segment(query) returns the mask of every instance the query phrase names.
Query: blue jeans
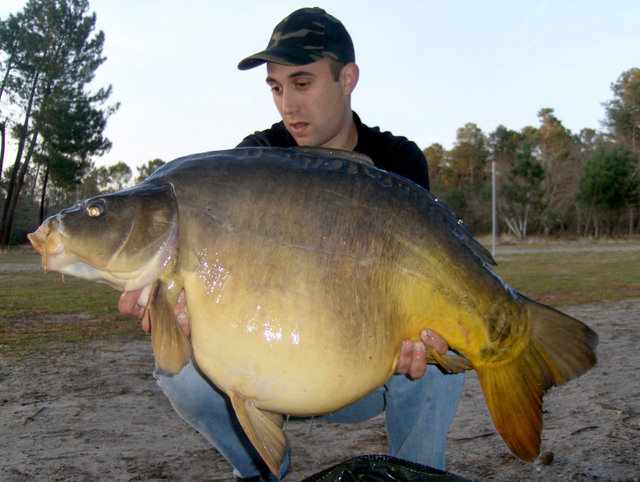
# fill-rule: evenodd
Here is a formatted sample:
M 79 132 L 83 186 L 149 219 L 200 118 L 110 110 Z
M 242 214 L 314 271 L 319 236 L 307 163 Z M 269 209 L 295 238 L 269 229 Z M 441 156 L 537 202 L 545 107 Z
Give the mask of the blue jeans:
M 438 368 L 431 366 L 420 380 L 411 380 L 403 375 L 394 375 L 379 389 L 349 406 L 319 418 L 333 422 L 360 422 L 371 418 L 385 410 L 390 455 L 445 471 L 445 450 L 447 433 L 454 416 L 461 395 L 465 377 L 464 373 L 453 375 L 444 375 Z M 171 375 L 158 369 L 154 373 L 158 384 L 170 401 L 177 413 L 201 433 L 233 466 L 235 475 L 246 478 L 260 475 L 262 480 L 276 480 L 270 472 L 244 433 L 226 396 L 205 379 L 190 361 L 178 375 Z M 281 468 L 282 478 L 290 470 L 290 455 L 288 450 Z

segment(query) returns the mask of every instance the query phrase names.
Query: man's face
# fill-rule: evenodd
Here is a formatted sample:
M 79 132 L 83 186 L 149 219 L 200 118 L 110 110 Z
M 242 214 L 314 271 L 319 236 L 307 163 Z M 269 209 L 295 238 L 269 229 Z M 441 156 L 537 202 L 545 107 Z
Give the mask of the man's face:
M 271 88 L 274 100 L 285 126 L 300 146 L 327 147 L 348 149 L 355 147 L 346 145 L 351 125 L 350 93 L 355 85 L 347 85 L 341 73 L 340 79 L 335 80 L 328 58 L 302 66 L 289 66 L 267 62 L 267 83 Z

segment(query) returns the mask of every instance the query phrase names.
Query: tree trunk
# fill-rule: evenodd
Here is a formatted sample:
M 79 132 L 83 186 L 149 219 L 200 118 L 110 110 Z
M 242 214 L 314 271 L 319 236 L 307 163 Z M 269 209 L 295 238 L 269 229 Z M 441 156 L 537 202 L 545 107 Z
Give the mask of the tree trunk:
M 6 249 L 9 243 L 11 229 L 15 207 L 21 186 L 19 182 L 20 173 L 26 173 L 26 167 L 21 166 L 24 149 L 28 135 L 28 130 L 40 72 L 35 75 L 33 82 L 28 105 L 25 114 L 25 118 L 14 165 L 12 171 L 11 178 L 9 183 L 0 226 L 0 249 Z M 37 133 L 35 133 L 30 150 L 32 153 L 37 139 Z M 22 183 L 24 180 L 24 174 L 22 174 Z M 25 164 L 28 164 L 28 158 Z
M 41 200 L 40 205 L 39 220 L 38 225 L 42 224 L 45 218 L 46 214 L 45 206 L 46 198 L 46 192 L 49 174 L 49 165 L 47 164 L 43 181 L 42 190 Z
M 10 77 L 11 72 L 15 64 L 14 60 L 15 54 L 12 54 L 10 58 L 6 62 L 6 70 L 1 84 L 0 85 L 0 100 L 4 93 L 5 89 L 8 84 Z
M 0 153 L 0 182 L 2 179 L 3 167 L 3 163 L 5 154 L 6 136 L 6 122 L 2 122 L 1 124 L 0 122 L 0 134 L 1 138 Z
M 7 214 L 3 227 L 2 239 L 0 239 L 0 248 L 4 250 L 9 244 L 12 225 L 15 212 L 17 205 L 19 195 L 22 188 L 30 160 L 36 147 L 38 136 L 38 132 L 36 131 L 31 143 L 26 157 L 20 169 L 16 183 L 10 197 L 8 195 L 5 204 L 5 209 L 8 205 Z
M 18 176 L 21 164 L 20 163 L 21 152 L 19 152 L 13 167 L 11 171 L 11 175 L 9 181 L 6 198 L 4 204 L 2 216 L 0 223 L 0 249 L 5 249 L 8 243 L 4 243 L 5 236 L 8 239 L 8 235 L 4 236 L 8 229 L 6 225 L 9 213 L 9 204 L 17 183 Z

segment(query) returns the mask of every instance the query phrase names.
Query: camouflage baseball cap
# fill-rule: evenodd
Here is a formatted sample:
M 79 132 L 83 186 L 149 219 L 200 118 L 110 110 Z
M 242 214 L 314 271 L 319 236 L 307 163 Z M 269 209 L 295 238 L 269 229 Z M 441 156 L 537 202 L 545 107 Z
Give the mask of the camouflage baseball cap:
M 325 58 L 331 58 L 344 63 L 355 62 L 355 56 L 353 44 L 350 36 L 341 22 L 322 9 L 316 7 L 299 9 L 289 15 L 276 26 L 266 49 L 242 60 L 238 65 L 239 70 L 247 70 L 267 62 L 271 62 L 287 65 L 306 65 Z

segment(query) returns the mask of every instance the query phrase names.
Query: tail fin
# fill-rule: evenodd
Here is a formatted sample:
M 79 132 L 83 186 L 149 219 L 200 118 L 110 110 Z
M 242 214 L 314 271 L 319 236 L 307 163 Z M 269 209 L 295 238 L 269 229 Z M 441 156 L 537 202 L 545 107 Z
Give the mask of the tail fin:
M 595 365 L 596 357 L 594 352 L 598 338 L 596 333 L 580 321 L 552 308 L 529 299 L 521 295 L 530 313 L 530 344 L 513 360 L 500 364 L 476 367 L 487 404 L 496 428 L 512 452 L 524 461 L 533 461 L 539 452 L 542 423 L 542 397 L 551 386 L 563 384 L 570 380 L 579 376 Z

